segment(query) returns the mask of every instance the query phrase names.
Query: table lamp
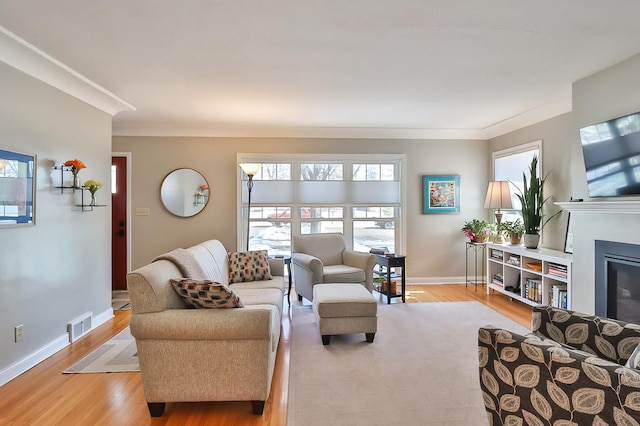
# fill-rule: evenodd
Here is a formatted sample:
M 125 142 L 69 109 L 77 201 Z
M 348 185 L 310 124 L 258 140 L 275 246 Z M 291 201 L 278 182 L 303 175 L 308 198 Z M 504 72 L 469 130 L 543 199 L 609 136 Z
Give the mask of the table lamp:
M 498 231 L 495 242 L 499 244 L 505 243 L 501 231 L 501 226 L 502 214 L 500 209 L 512 209 L 511 193 L 509 183 L 508 181 L 494 181 L 489 182 L 484 205 L 485 208 L 498 209 L 495 214 Z

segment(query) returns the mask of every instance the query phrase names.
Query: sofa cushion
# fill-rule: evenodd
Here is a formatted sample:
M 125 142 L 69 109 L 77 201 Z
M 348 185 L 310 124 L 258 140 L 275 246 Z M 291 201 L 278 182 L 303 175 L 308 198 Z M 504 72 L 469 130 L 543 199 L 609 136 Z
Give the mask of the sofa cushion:
M 244 306 L 238 295 L 228 287 L 223 284 L 214 281 L 206 280 L 195 280 L 187 278 L 182 278 L 178 279 L 170 279 L 171 283 L 176 292 L 180 295 L 187 304 L 199 308 L 242 308 Z
M 270 266 L 268 260 L 268 254 L 266 250 L 261 250 L 257 251 L 229 252 L 229 265 L 230 269 L 229 278 L 229 283 L 266 280 L 269 280 L 273 278 L 270 271 Z

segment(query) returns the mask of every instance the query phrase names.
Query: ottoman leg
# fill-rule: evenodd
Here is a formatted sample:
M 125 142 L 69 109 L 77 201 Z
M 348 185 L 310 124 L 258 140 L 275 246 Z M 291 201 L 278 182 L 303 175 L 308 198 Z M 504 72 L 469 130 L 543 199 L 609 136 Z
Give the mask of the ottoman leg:
M 366 340 L 368 343 L 372 343 L 374 341 L 375 333 L 365 333 L 366 339 Z
M 329 345 L 330 343 L 331 335 L 322 335 L 322 339 L 323 345 Z

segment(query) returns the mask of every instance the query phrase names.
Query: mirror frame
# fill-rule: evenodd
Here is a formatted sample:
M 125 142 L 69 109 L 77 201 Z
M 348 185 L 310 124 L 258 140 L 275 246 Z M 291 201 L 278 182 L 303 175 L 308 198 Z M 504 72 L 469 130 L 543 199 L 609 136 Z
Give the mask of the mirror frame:
M 160 186 L 160 199 L 163 206 L 168 212 L 177 217 L 186 218 L 192 217 L 202 212 L 208 204 L 210 192 L 209 185 L 207 181 L 202 174 L 195 170 L 190 168 L 178 168 L 170 172 L 164 177 Z M 192 211 L 182 210 L 174 204 L 177 203 L 183 207 L 189 207 Z M 171 190 L 181 190 L 181 193 L 176 192 L 171 195 Z
M 7 228 L 15 227 L 34 226 L 36 216 L 35 207 L 37 156 L 33 154 L 8 150 L 0 148 L 0 209 L 0 227 Z M 17 208 L 17 215 L 13 215 L 5 216 L 5 207 L 9 206 Z M 4 179 L 16 179 L 13 181 L 7 181 Z M 10 167 L 13 171 L 9 172 Z

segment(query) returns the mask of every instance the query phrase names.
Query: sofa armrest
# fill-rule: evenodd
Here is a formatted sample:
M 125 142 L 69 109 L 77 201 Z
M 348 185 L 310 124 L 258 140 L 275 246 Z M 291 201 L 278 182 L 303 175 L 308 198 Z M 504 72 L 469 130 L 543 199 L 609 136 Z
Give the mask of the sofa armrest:
M 281 258 L 271 258 L 269 259 L 268 259 L 271 275 L 276 276 L 284 276 L 284 260 Z
M 157 312 L 132 315 L 130 323 L 131 334 L 137 339 L 168 340 L 230 340 L 269 339 L 271 335 L 270 324 L 277 319 L 271 318 L 272 310 L 266 309 L 229 308 L 231 309 L 173 309 Z
M 346 250 L 343 253 L 343 264 L 362 269 L 365 273 L 365 285 L 371 292 L 373 289 L 373 269 L 376 263 L 376 256 L 370 253 Z
M 640 326 L 621 321 L 584 314 L 569 310 L 541 305 L 533 307 L 532 324 L 532 332 L 544 336 L 562 344 L 566 344 L 578 349 L 595 354 L 599 357 L 615 363 L 624 365 L 640 342 Z
M 478 332 L 478 346 L 480 385 L 485 406 L 491 424 L 509 424 L 512 419 L 525 419 L 527 424 L 549 424 L 562 419 L 570 420 L 569 424 L 597 424 L 593 421 L 598 418 L 610 424 L 615 424 L 614 419 L 625 419 L 630 424 L 636 424 L 627 419 L 640 420 L 640 376 L 639 372 L 585 353 L 569 349 L 549 340 L 543 340 L 534 335 L 523 336 L 506 330 L 483 326 Z
M 296 266 L 307 270 L 311 272 L 313 276 L 313 283 L 323 283 L 323 270 L 324 266 L 322 261 L 318 258 L 314 256 L 308 254 L 302 253 L 292 253 L 292 263 Z

